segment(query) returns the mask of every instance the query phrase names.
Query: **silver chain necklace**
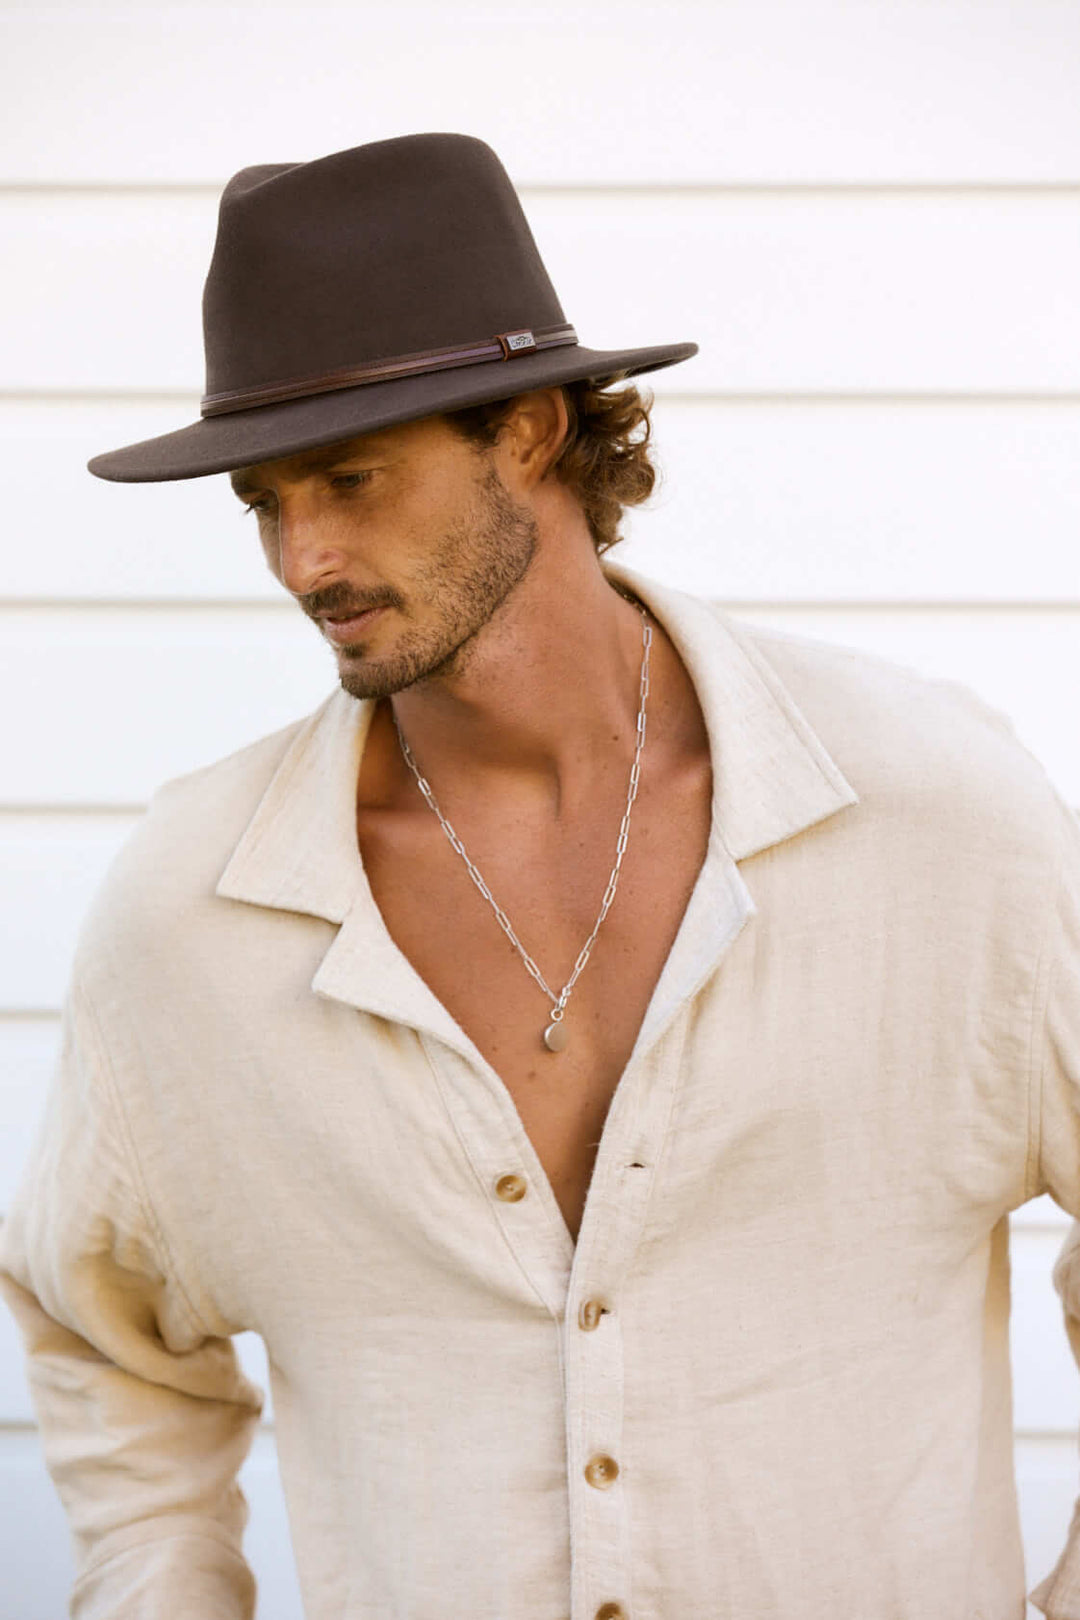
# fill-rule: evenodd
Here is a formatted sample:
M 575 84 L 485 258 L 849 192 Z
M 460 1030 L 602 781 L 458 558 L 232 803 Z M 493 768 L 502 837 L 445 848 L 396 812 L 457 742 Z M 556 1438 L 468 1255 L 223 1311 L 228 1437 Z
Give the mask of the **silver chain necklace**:
M 548 1051 L 556 1053 L 564 1051 L 569 1041 L 564 1019 L 567 1001 L 588 959 L 600 928 L 615 897 L 622 861 L 626 850 L 631 813 L 638 789 L 641 757 L 645 741 L 647 696 L 649 691 L 649 659 L 652 631 L 644 610 L 640 609 L 643 627 L 643 652 L 640 676 L 640 693 L 635 752 L 630 774 L 628 793 L 617 842 L 615 860 L 596 922 L 577 958 L 570 978 L 559 993 L 552 990 L 543 977 L 535 961 L 521 944 L 506 914 L 495 900 L 482 876 L 468 855 L 460 839 L 441 811 L 430 786 L 418 769 L 395 714 L 393 718 L 403 756 L 429 806 L 437 817 L 450 843 L 463 860 L 475 885 L 491 906 L 500 925 L 521 958 L 527 970 L 551 1002 L 549 1021 L 543 1032 L 543 1042 Z

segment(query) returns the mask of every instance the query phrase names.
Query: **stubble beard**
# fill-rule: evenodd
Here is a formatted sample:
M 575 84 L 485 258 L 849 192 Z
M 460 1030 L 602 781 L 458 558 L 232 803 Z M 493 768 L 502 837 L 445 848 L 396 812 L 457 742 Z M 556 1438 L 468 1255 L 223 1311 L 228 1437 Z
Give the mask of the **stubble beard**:
M 427 679 L 461 674 L 471 660 L 478 634 L 496 614 L 528 571 L 539 544 L 538 526 L 529 508 L 516 504 L 504 485 L 491 464 L 479 485 L 479 514 L 452 526 L 441 535 L 430 560 L 416 575 L 409 595 L 425 609 L 425 625 L 412 631 L 405 629 L 386 658 L 364 662 L 365 642 L 342 647 L 338 674 L 342 688 L 356 699 L 384 698 Z

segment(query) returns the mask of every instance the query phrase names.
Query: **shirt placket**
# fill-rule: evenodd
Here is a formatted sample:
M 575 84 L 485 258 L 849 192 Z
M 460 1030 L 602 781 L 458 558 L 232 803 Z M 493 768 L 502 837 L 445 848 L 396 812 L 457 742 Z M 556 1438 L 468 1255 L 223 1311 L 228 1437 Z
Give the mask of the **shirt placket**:
M 625 1386 L 622 1306 L 625 1281 L 637 1253 L 670 1116 L 686 1029 L 686 1018 L 681 1018 L 648 1053 L 633 1061 L 612 1103 L 592 1179 L 569 1282 L 562 1329 L 566 1411 L 566 1437 L 572 1564 L 572 1620 L 632 1620 L 631 1551 L 628 1499 L 633 1486 L 632 1467 L 623 1451 Z
M 460 1137 L 520 1268 L 558 1322 L 564 1387 L 567 1483 L 571 1552 L 571 1620 L 634 1620 L 629 1501 L 634 1485 L 632 1465 L 622 1452 L 625 1392 L 622 1314 L 623 1292 L 641 1240 L 676 1093 L 692 1000 L 755 911 L 751 896 L 714 827 L 706 861 L 627 1066 L 614 1093 L 603 1130 L 575 1248 L 544 1171 L 506 1087 L 477 1051 L 421 1036 Z
M 503 1083 L 475 1049 L 464 1051 L 421 1031 L 421 1041 L 455 1129 L 508 1246 L 523 1274 L 557 1323 L 562 1319 L 575 1247 L 538 1156 Z
M 565 1397 L 568 1498 L 572 1562 L 572 1620 L 629 1620 L 631 1564 L 626 1471 L 622 1457 L 624 1384 L 621 1306 L 624 1280 L 636 1254 L 667 1130 L 685 1037 L 686 1019 L 680 1015 L 651 1049 L 632 1060 L 617 1089 L 603 1131 L 576 1249 L 535 1151 L 502 1084 L 484 1062 L 424 1035 L 422 1041 L 466 1152 L 490 1200 L 493 1213 L 520 1268 L 558 1323 Z

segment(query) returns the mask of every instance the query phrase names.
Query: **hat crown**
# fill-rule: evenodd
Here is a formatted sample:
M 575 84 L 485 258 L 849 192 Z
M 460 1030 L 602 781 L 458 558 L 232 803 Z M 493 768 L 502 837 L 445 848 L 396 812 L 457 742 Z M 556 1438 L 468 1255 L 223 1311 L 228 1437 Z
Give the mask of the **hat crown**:
M 207 395 L 265 386 L 434 349 L 473 343 L 516 329 L 554 326 L 566 321 L 515 191 L 496 153 L 475 137 L 449 133 L 412 135 L 372 143 L 303 164 L 259 165 L 233 175 L 221 197 L 217 237 L 203 297 Z

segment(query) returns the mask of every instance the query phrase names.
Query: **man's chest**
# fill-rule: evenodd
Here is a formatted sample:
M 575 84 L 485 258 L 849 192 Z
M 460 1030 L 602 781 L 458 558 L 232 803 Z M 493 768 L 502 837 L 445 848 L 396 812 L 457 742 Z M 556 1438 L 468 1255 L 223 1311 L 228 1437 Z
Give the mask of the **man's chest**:
M 677 1237 L 711 1291 L 744 1250 L 756 1257 L 737 1333 L 753 1344 L 757 1320 L 824 1253 L 826 1280 L 860 1285 L 889 1273 L 893 1299 L 919 1288 L 928 1254 L 942 1286 L 990 1220 L 1022 1198 L 1029 1145 L 1030 1036 L 1046 921 L 1003 862 L 990 882 L 982 852 L 938 854 L 929 833 L 910 849 L 893 819 L 849 837 L 838 819 L 734 864 L 717 833 L 699 877 L 679 827 L 648 816 L 632 822 L 623 882 L 568 1008 L 575 1039 L 558 1057 L 541 1046 L 548 1006 L 477 892 L 448 844 L 449 866 L 364 857 L 383 916 L 359 890 L 340 924 L 288 908 L 213 902 L 178 918 L 172 945 L 142 962 L 111 1052 L 167 1229 L 184 1233 L 194 1272 L 206 1270 L 234 1320 L 273 1327 L 314 1264 L 373 1311 L 396 1312 L 399 1294 L 367 1277 L 376 1258 L 387 1278 L 429 1256 L 432 1268 L 409 1288 L 417 1299 L 451 1273 L 525 1299 L 523 1276 L 553 1279 L 564 1258 L 550 1219 L 554 1203 L 572 1228 L 591 1185 L 595 1198 L 580 1232 L 606 1250 L 614 1231 L 663 1249 Z M 594 893 L 564 935 L 565 957 L 547 961 L 507 864 L 490 884 L 557 989 L 600 904 Z M 653 884 L 653 867 L 681 849 L 684 890 L 695 888 L 685 920 L 672 884 Z M 502 1205 L 499 1183 L 509 1174 L 525 1181 L 521 1202 Z M 446 1013 L 478 1042 L 482 1063 L 456 1037 Z M 663 973 L 634 1062 L 625 1060 Z
M 505 1084 L 545 1171 L 572 1235 L 576 1236 L 607 1111 L 675 937 L 705 855 L 709 830 L 710 776 L 706 766 L 638 796 L 612 902 L 565 1005 L 565 1049 L 553 1054 L 543 1042 L 553 1002 L 572 975 L 598 919 L 617 861 L 618 809 L 543 838 L 508 825 L 503 839 L 493 835 L 489 821 L 471 854 L 493 898 L 486 899 L 433 815 L 414 818 L 406 829 L 388 827 L 385 818 L 358 816 L 358 838 L 370 889 L 393 941 Z M 514 947 L 491 902 L 499 904 L 522 949 Z M 550 998 L 525 963 L 523 951 L 555 995 Z

